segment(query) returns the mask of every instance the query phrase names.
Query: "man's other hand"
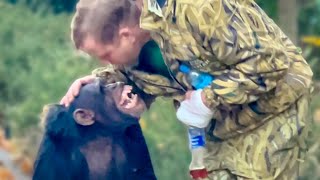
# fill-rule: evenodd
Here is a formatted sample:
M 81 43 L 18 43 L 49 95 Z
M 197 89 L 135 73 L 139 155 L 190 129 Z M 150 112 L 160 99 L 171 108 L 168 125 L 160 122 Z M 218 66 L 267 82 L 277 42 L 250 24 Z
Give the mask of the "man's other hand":
M 76 80 L 72 83 L 64 97 L 61 99 L 60 104 L 66 106 L 67 108 L 70 104 L 79 93 L 80 90 L 82 86 L 86 84 L 91 83 L 95 80 L 96 77 L 93 75 L 90 75 L 83 77 Z

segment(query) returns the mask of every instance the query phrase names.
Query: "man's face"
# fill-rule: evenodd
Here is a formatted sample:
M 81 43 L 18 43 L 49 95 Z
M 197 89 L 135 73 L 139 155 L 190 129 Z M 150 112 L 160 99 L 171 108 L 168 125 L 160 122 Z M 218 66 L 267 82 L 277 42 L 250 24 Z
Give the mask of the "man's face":
M 99 60 L 102 64 L 106 64 L 110 63 L 116 65 L 120 65 L 131 66 L 136 64 L 138 60 L 138 56 L 140 52 L 141 48 L 140 46 L 127 40 L 126 38 L 116 38 L 111 42 L 107 44 L 103 44 L 96 41 L 92 36 L 88 35 L 84 40 L 84 41 L 80 49 L 85 52 L 92 56 L 93 56 L 99 59 Z

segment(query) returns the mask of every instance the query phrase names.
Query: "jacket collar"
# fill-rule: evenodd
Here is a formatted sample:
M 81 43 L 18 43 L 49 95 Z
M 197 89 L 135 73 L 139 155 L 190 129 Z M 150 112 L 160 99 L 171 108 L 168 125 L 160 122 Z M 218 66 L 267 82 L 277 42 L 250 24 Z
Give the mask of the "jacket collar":
M 173 1 L 175 0 L 143 0 L 143 6 L 141 11 L 140 22 L 140 27 L 143 29 L 153 32 L 158 32 L 166 28 L 168 16 L 173 12 Z

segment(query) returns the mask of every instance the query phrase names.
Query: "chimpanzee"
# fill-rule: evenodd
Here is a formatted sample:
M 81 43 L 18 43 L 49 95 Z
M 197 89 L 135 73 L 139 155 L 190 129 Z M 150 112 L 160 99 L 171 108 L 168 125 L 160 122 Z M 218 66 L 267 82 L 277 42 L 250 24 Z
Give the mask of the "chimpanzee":
M 84 180 L 88 179 L 97 180 L 152 180 L 156 179 L 145 140 L 138 122 L 138 118 L 144 110 L 145 106 L 144 102 L 136 95 L 132 95 L 131 100 L 135 102 L 135 107 L 129 104 L 133 102 L 126 102 L 123 106 L 119 103 L 124 86 L 124 83 L 115 83 L 104 85 L 98 81 L 84 86 L 81 90 L 78 96 L 68 108 L 61 105 L 52 105 L 46 114 L 45 118 L 45 131 L 41 145 L 34 166 L 33 180 Z

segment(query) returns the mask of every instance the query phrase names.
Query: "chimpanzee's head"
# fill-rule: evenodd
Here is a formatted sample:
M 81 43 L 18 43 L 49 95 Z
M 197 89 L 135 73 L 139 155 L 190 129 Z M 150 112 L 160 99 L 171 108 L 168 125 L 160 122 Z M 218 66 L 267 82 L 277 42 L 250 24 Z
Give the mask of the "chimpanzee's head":
M 120 82 L 104 85 L 99 82 L 95 82 L 82 87 L 78 96 L 69 107 L 58 105 L 54 105 L 49 108 L 44 118 L 45 126 L 45 131 L 43 140 L 41 144 L 35 165 L 34 180 L 49 179 L 47 180 L 62 179 L 155 179 L 155 177 L 148 151 L 138 120 L 145 107 L 144 102 L 134 94 L 125 104 L 120 104 L 121 95 L 129 92 L 125 88 L 125 84 Z
M 110 123 L 114 124 L 116 122 L 120 123 L 125 119 L 130 117 L 138 119 L 145 109 L 145 105 L 142 99 L 141 99 L 136 95 L 129 94 L 125 103 L 120 104 L 120 100 L 123 93 L 124 88 L 125 84 L 122 82 L 117 82 L 110 84 L 102 84 L 99 80 L 94 83 L 88 84 L 83 87 L 82 88 L 78 96 L 71 105 L 68 111 L 73 114 L 73 117 L 78 124 L 85 126 L 93 124 L 98 122 L 104 125 L 110 125 Z
M 74 126 L 87 127 L 96 127 L 114 129 L 123 129 L 133 124 L 137 124 L 139 116 L 142 114 L 146 107 L 144 102 L 136 95 L 129 95 L 128 100 L 125 104 L 120 104 L 120 101 L 125 84 L 122 82 L 118 82 L 110 84 L 104 84 L 99 81 L 93 82 L 82 87 L 79 94 L 68 108 L 61 105 L 55 105 L 51 106 L 46 114 L 45 121 L 46 130 L 50 133 L 63 135 L 64 136 L 71 136 L 73 133 L 66 129 Z

